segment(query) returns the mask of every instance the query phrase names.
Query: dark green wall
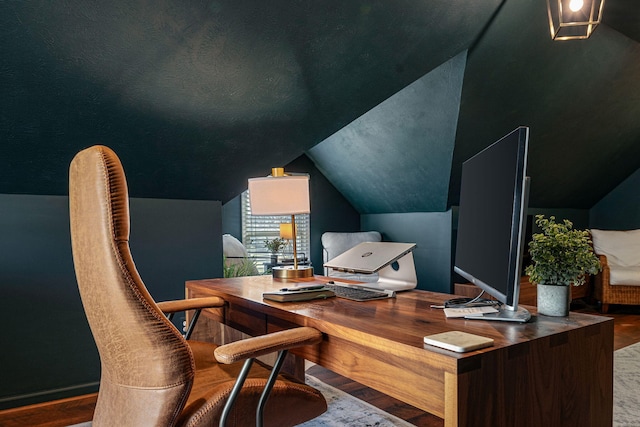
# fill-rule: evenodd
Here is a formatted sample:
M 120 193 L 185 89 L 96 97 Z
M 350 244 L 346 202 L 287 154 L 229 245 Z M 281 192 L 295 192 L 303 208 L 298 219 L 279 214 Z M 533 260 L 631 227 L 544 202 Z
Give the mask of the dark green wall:
M 590 209 L 590 221 L 589 226 L 592 228 L 624 230 L 629 229 L 640 229 L 640 169 L 625 180 L 617 187 Z
M 541 208 L 529 207 L 527 214 L 533 217 L 534 224 L 533 225 L 533 232 L 539 232 L 537 227 L 535 225 L 535 215 L 543 215 L 546 217 L 555 216 L 557 221 L 567 219 L 571 221 L 575 229 L 587 229 L 589 226 L 589 210 L 586 209 L 552 208 L 545 209 Z
M 376 230 L 382 233 L 383 240 L 401 242 L 416 243 L 418 247 L 413 251 L 418 281 L 418 289 L 449 293 L 451 292 L 452 252 L 452 214 L 450 210 L 446 212 L 434 212 L 375 214 L 363 215 L 361 221 L 363 230 Z
M 74 275 L 69 232 L 68 197 L 58 196 L 0 195 L 0 244 L 2 248 L 0 259 L 0 294 L 2 298 L 4 324 L 0 357 L 0 409 L 63 397 L 66 393 L 81 394 L 95 390 L 99 375 L 99 362 L 96 349 L 81 304 Z
M 311 259 L 315 274 L 323 274 L 323 264 L 321 239 L 322 233 L 329 231 L 346 232 L 360 230 L 360 215 L 352 206 L 336 189 L 315 166 L 307 156 L 303 155 L 287 166 L 287 170 L 294 172 L 305 172 L 310 174 L 310 196 L 311 212 L 310 216 L 311 226 Z
M 0 296 L 2 301 L 4 324 L 0 357 L 0 409 L 77 395 L 97 390 L 100 372 L 98 356 L 79 297 L 73 267 L 69 231 L 68 196 L 0 195 L 0 254 Z M 185 280 L 222 276 L 221 211 L 219 202 L 177 200 L 131 199 L 131 233 L 130 244 L 136 265 L 147 287 L 156 300 L 179 299 L 184 297 Z
M 222 234 L 229 234 L 240 240 L 242 239 L 242 229 L 241 206 L 241 196 L 237 196 L 222 205 Z
M 453 154 L 467 53 L 465 50 L 378 105 L 308 151 L 310 157 L 322 172 L 348 199 L 359 212 L 366 214 L 405 212 L 446 212 Z

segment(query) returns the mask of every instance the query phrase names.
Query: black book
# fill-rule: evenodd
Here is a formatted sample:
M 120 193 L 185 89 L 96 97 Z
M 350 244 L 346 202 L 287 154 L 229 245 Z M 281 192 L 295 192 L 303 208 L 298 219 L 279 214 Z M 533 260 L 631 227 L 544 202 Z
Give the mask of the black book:
M 281 302 L 306 301 L 316 299 L 324 299 L 334 297 L 335 293 L 329 289 L 323 287 L 323 288 L 291 290 L 283 290 L 272 292 L 263 292 L 263 298 L 269 300 Z

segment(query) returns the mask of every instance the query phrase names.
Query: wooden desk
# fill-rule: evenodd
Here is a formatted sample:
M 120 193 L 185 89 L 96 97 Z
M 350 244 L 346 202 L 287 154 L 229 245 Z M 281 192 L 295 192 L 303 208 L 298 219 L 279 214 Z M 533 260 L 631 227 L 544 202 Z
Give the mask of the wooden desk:
M 280 289 L 285 283 L 265 276 L 187 281 L 187 297 L 218 295 L 229 303 L 225 309 L 204 314 L 251 335 L 257 335 L 299 325 L 313 326 L 324 333 L 322 344 L 295 352 L 300 356 L 347 377 L 443 418 L 446 426 L 599 426 L 612 426 L 613 376 L 613 319 L 573 312 L 567 318 L 536 316 L 534 307 L 529 308 L 534 317 L 531 323 L 521 324 L 445 318 L 442 310 L 430 308 L 431 304 L 440 304 L 451 295 L 420 291 L 402 292 L 394 299 L 357 302 L 337 298 L 299 303 L 279 303 L 262 300 L 262 292 Z M 461 330 L 495 339 L 494 347 L 461 354 L 424 346 L 423 336 L 450 330 Z M 322 283 L 328 279 L 317 277 L 299 281 Z

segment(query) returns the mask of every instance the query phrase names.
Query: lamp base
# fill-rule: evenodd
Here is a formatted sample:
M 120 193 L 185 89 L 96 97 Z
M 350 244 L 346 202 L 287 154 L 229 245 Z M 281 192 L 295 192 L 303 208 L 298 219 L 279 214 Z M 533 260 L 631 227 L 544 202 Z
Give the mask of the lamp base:
M 292 266 L 277 266 L 272 268 L 272 272 L 273 278 L 284 279 L 295 279 L 313 277 L 313 268 L 310 266 L 300 266 L 296 269 Z

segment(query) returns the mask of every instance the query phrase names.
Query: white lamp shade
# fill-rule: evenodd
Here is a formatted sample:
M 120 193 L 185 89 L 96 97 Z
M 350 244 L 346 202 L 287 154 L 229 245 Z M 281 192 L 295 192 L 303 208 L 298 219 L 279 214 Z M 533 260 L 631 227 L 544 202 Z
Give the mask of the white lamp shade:
M 309 182 L 309 177 L 305 175 L 294 175 L 292 176 L 253 178 L 249 179 L 248 183 L 251 211 L 252 215 L 290 215 L 310 213 Z

